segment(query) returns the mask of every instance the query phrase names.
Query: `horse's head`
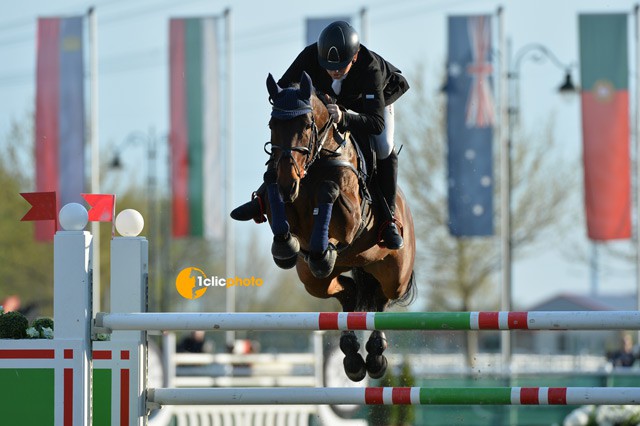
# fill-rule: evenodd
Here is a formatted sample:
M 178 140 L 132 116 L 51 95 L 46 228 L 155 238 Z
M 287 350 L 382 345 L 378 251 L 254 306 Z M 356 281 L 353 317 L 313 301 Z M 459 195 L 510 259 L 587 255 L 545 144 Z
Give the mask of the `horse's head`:
M 278 188 L 285 202 L 293 202 L 299 194 L 300 182 L 304 177 L 319 148 L 318 131 L 316 120 L 316 115 L 320 116 L 320 121 L 325 121 L 329 118 L 326 109 L 323 111 L 317 97 L 312 93 L 312 83 L 310 78 L 304 71 L 299 87 L 280 88 L 270 73 L 267 79 L 267 86 L 271 101 L 273 105 L 269 126 L 271 130 L 272 161 L 276 164 Z

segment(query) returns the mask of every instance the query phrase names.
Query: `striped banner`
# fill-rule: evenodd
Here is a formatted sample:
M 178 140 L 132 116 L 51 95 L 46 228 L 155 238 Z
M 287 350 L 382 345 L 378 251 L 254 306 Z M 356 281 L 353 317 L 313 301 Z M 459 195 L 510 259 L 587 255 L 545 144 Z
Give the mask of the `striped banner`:
M 401 387 L 368 387 L 362 388 L 234 388 L 227 389 L 215 388 L 161 388 L 148 390 L 148 401 L 164 405 L 201 405 L 220 404 L 239 405 L 254 404 L 258 405 L 275 404 L 315 404 L 398 405 L 566 405 L 603 404 L 640 404 L 640 388 L 632 387 L 498 387 L 472 388 L 459 387 L 447 388 Z
M 583 138 L 584 186 L 587 233 L 590 240 L 603 241 L 615 239 L 629 239 L 632 235 L 632 207 L 629 108 L 629 73 L 627 13 L 611 14 L 579 14 L 579 20 L 582 130 Z
M 220 239 L 223 235 L 224 220 L 223 215 L 224 205 L 223 166 L 220 143 L 218 48 L 216 18 L 170 19 L 170 132 L 172 185 L 173 237 L 193 236 Z
M 84 78 L 83 39 L 83 16 L 64 18 L 39 18 L 38 23 L 37 49 L 35 137 L 36 177 L 36 192 L 54 192 L 58 194 L 57 205 L 62 206 L 71 202 L 82 202 L 81 193 L 85 192 L 84 162 L 85 132 Z M 53 237 L 52 227 L 48 224 L 36 222 L 35 227 L 37 241 L 50 241 Z
M 530 312 L 373 312 L 338 313 L 331 312 L 317 313 L 135 313 L 97 313 L 95 326 L 107 328 L 104 332 L 111 330 L 293 330 L 640 330 L 640 311 L 534 311 Z

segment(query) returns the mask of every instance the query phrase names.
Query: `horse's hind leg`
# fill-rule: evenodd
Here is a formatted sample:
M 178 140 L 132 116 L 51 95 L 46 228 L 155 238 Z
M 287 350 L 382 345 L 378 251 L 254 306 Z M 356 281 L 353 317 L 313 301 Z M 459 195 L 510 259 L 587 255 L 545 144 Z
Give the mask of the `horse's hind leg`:
M 385 295 L 379 281 L 372 275 L 360 269 L 354 270 L 354 276 L 359 287 L 357 306 L 357 310 L 368 311 L 383 312 L 389 300 Z M 387 358 L 382 354 L 387 348 L 387 340 L 384 332 L 375 329 L 371 334 L 365 346 L 367 353 L 365 365 L 368 373 L 371 378 L 376 379 L 381 378 L 385 374 L 388 364 Z
M 363 380 L 367 373 L 365 360 L 359 352 L 360 346 L 354 331 L 343 331 L 340 340 L 340 350 L 344 353 L 345 357 L 343 361 L 343 366 L 346 374 L 349 379 L 355 382 Z
M 346 374 L 349 379 L 356 382 L 363 380 L 367 373 L 366 364 L 363 357 L 359 352 L 360 348 L 360 344 L 354 331 L 343 331 L 340 340 L 340 350 L 344 353 L 345 357 L 343 361 L 343 366 Z M 340 275 L 338 279 L 340 283 L 345 289 L 338 298 L 342 305 L 345 312 L 353 312 L 356 306 L 357 301 L 356 286 L 355 282 L 349 277 Z
M 378 379 L 385 375 L 388 363 L 387 358 L 382 354 L 387 348 L 387 340 L 384 332 L 377 330 L 373 330 L 365 346 L 367 352 L 366 363 L 366 368 L 370 377 L 374 379 Z M 389 300 L 384 295 L 379 285 L 375 295 L 376 311 L 380 312 L 384 311 L 385 307 Z
M 370 377 L 376 379 L 381 378 L 385 374 L 388 363 L 387 358 L 382 354 L 387 348 L 387 341 L 384 332 L 376 330 L 371 333 L 371 334 L 365 346 L 367 353 L 365 365 Z

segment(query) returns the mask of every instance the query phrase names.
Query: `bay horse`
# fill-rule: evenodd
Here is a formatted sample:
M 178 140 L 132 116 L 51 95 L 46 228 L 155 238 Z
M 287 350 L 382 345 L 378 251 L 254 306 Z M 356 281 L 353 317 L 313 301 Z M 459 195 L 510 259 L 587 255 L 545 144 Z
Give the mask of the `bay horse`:
M 318 298 L 337 298 L 345 312 L 381 312 L 393 302 L 411 303 L 415 294 L 414 263 L 416 246 L 412 216 L 403 193 L 398 189 L 396 215 L 403 233 L 404 247 L 398 250 L 390 250 L 380 245 L 379 227 L 384 220 L 372 207 L 355 144 L 350 138 L 340 135 L 324 104 L 314 91 L 310 77 L 303 72 L 300 84 L 289 88 L 279 88 L 270 73 L 267 80 L 267 87 L 273 107 L 269 125 L 271 134 L 270 141 L 265 144 L 265 151 L 271 156 L 265 179 L 267 190 L 264 209 L 274 234 L 272 254 L 277 265 L 283 268 L 295 268 L 308 294 Z M 345 356 L 343 364 L 347 376 L 353 381 L 361 381 L 368 373 L 371 378 L 382 378 L 387 368 L 387 358 L 382 354 L 388 345 L 384 333 L 374 330 L 365 346 L 367 353 L 366 362 L 359 352 L 360 346 L 354 331 L 343 331 L 340 340 L 340 347 Z

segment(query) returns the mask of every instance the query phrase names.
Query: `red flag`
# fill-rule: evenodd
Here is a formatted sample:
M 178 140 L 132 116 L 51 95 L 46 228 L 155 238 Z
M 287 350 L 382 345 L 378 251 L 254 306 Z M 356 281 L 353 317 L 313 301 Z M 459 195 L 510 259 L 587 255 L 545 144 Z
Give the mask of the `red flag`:
M 115 208 L 115 194 L 81 194 L 84 199 L 92 208 L 88 211 L 88 221 L 108 222 L 112 222 L 113 220 Z
M 32 193 L 20 193 L 21 196 L 30 203 L 32 207 L 24 216 L 21 221 L 57 220 L 56 201 L 56 192 L 34 192 Z
M 37 241 L 51 241 L 57 229 L 57 213 L 56 192 L 53 191 L 49 192 L 19 193 L 25 200 L 31 204 L 31 208 L 23 217 L 20 221 L 36 221 L 51 220 L 55 222 L 53 228 L 36 228 L 35 237 Z

